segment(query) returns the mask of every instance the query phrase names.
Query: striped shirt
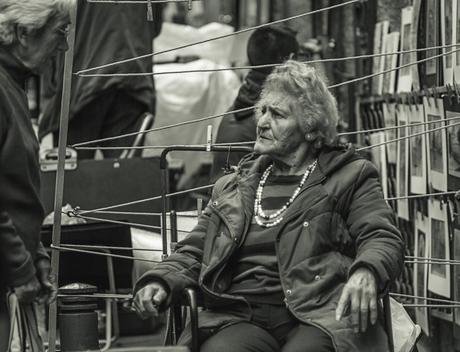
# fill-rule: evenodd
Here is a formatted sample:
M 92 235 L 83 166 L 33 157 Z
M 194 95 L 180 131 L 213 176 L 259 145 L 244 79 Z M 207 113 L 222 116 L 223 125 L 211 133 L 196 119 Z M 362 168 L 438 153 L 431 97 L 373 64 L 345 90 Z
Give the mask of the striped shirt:
M 277 228 L 279 225 L 272 227 L 262 227 L 258 225 L 253 217 L 252 222 L 245 240 L 242 246 L 232 259 L 231 266 L 234 269 L 232 282 L 228 293 L 243 296 L 250 302 L 273 304 L 283 304 L 284 297 L 279 275 L 278 265 L 275 248 L 276 236 L 278 232 Z M 283 206 L 290 198 L 301 181 L 302 176 L 276 176 L 270 175 L 267 180 L 263 190 L 261 203 L 265 214 L 269 215 L 275 212 Z

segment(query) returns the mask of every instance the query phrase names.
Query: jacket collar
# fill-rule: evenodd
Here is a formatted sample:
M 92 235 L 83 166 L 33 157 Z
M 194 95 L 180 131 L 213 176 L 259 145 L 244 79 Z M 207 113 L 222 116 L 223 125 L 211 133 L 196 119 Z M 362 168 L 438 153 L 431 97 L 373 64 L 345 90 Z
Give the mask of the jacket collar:
M 11 53 L 11 48 L 7 46 L 0 46 L 0 66 L 21 88 L 25 88 L 26 79 L 32 76 L 32 72 L 17 58 Z

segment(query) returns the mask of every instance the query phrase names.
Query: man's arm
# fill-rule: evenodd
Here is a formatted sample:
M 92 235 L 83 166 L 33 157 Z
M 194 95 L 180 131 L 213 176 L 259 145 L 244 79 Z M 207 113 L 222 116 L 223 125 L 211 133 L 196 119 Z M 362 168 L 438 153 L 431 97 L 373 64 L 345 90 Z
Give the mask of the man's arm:
M 6 212 L 0 210 L 0 253 L 2 264 L 2 276 L 6 285 L 13 287 L 21 286 L 32 280 L 35 276 L 36 272 L 34 264 L 31 256 L 20 237 L 17 233 L 11 220 Z

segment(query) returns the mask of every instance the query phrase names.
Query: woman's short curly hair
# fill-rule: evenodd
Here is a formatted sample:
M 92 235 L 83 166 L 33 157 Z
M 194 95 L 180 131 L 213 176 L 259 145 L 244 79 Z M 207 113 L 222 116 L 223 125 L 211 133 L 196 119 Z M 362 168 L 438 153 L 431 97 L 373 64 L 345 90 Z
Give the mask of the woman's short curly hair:
M 295 104 L 299 104 L 302 109 L 303 113 L 299 123 L 307 141 L 311 143 L 316 149 L 320 149 L 326 144 L 332 144 L 337 136 L 337 126 L 339 118 L 336 99 L 328 89 L 325 78 L 321 77 L 314 67 L 291 59 L 284 64 L 276 68 L 267 78 L 261 96 L 261 101 L 268 91 L 275 91 L 290 97 Z
M 30 0 L 26 1 L 10 0 L 0 0 L 0 45 L 8 45 L 13 44 L 15 36 L 14 35 L 15 28 L 17 25 L 21 25 L 31 30 L 37 30 L 43 28 L 51 18 L 55 18 L 61 16 L 66 16 L 69 12 L 71 7 L 75 4 L 76 0 Z

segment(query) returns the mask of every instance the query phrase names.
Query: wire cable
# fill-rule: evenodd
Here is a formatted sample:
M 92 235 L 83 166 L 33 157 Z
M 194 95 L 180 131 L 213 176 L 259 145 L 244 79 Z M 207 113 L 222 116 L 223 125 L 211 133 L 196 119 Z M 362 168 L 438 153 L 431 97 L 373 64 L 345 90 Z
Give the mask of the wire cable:
M 103 211 L 112 209 L 124 206 L 132 205 L 141 203 L 156 200 L 160 200 L 162 196 L 157 196 L 149 198 L 133 201 L 127 202 L 100 208 L 89 210 L 79 210 L 76 208 L 74 209 L 75 215 L 81 215 L 89 213 L 98 213 L 99 211 Z M 168 198 L 193 192 L 207 189 L 212 188 L 215 184 L 207 185 L 181 191 L 174 192 L 172 193 L 166 194 L 167 199 Z
M 366 150 L 372 148 L 381 146 L 411 138 L 421 135 L 434 132 L 452 127 L 459 125 L 460 125 L 460 122 L 443 126 L 421 132 L 394 139 L 379 143 L 363 147 L 356 149 L 358 151 Z M 442 123 L 444 121 L 439 119 L 438 123 Z M 406 125 L 407 128 L 410 125 Z
M 257 29 L 266 27 L 278 24 L 297 19 L 310 15 L 323 12 L 353 4 L 362 1 L 360 0 L 349 0 L 349 1 L 315 10 L 293 16 L 251 27 L 236 31 L 231 33 L 218 36 L 183 45 L 169 49 L 164 50 L 143 55 L 98 66 L 78 71 L 76 75 L 89 72 L 130 62 L 142 59 L 156 56 L 162 54 L 182 49 L 204 43 L 229 37 L 234 36 Z
M 240 112 L 247 111 L 254 109 L 255 106 L 251 106 L 242 109 L 234 110 L 198 119 L 194 119 L 174 124 L 150 129 L 143 131 L 124 134 L 116 136 L 93 140 L 85 142 L 77 143 L 70 146 L 73 148 L 84 146 L 91 144 L 102 142 L 106 142 L 124 138 L 157 131 L 183 126 L 221 117 L 232 114 Z M 433 56 L 413 62 L 391 69 L 382 71 L 369 75 L 357 78 L 334 85 L 327 87 L 330 89 L 335 88 L 363 80 L 380 75 L 381 75 L 407 67 L 423 62 L 431 60 L 442 56 L 446 56 L 456 52 L 460 50 L 460 48 L 450 52 L 437 55 Z
M 121 259 L 125 259 L 139 261 L 154 263 L 161 263 L 161 261 L 151 260 L 152 259 L 137 258 L 130 256 L 114 254 L 101 252 L 86 250 L 74 248 L 59 246 L 55 245 L 51 245 L 50 248 L 61 251 L 75 252 L 79 253 L 95 255 L 109 257 Z
M 359 134 L 364 134 L 378 132 L 383 132 L 389 130 L 397 130 L 405 128 L 411 128 L 424 125 L 422 126 L 433 124 L 440 123 L 440 121 L 428 121 L 426 122 L 411 123 L 406 125 L 401 125 L 364 130 L 339 133 L 336 135 L 341 136 Z M 101 147 L 97 146 L 93 147 L 76 147 L 75 150 L 125 150 L 123 149 L 132 150 L 142 150 L 163 149 L 171 147 L 177 147 L 177 145 L 165 145 L 161 146 L 143 146 L 123 147 L 119 146 L 107 147 Z M 211 145 L 218 146 L 239 146 L 250 145 L 255 144 L 256 141 L 249 141 L 245 142 L 214 143 Z M 441 122 L 446 122 L 460 119 L 460 115 L 441 120 Z M 181 147 L 202 147 L 207 145 L 205 144 L 201 144 L 197 145 L 181 145 Z
M 279 67 L 285 64 L 282 63 L 273 64 L 253 65 L 215 68 L 203 69 L 194 69 L 170 71 L 156 72 L 120 73 L 95 73 L 91 74 L 79 73 L 74 73 L 74 74 L 81 77 L 135 77 L 152 76 L 176 74 L 203 73 L 210 72 L 218 72 L 227 71 L 246 70 Z M 453 44 L 449 45 L 435 46 L 430 47 L 396 51 L 387 53 L 369 54 L 360 55 L 345 57 L 320 59 L 305 61 L 302 63 L 309 64 L 326 63 L 335 62 L 382 57 L 433 50 L 440 49 L 445 49 L 459 46 L 460 44 Z
M 61 242 L 61 246 L 66 247 L 72 248 L 89 249 L 103 249 L 107 250 L 134 251 L 159 252 L 162 252 L 162 250 L 145 248 L 123 247 L 111 246 L 89 245 L 67 244 L 62 243 Z

